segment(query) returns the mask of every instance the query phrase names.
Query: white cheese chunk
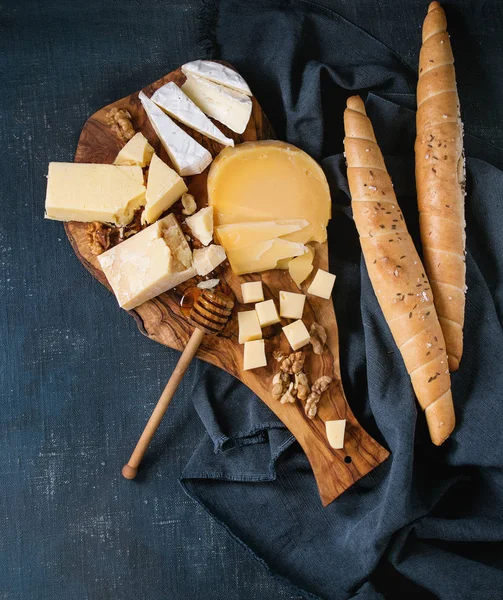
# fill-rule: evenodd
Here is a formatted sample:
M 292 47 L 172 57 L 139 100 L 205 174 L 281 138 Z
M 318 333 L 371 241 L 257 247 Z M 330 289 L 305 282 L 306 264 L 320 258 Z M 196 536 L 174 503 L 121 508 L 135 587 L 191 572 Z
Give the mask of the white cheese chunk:
M 139 92 L 139 97 L 152 126 L 166 150 L 178 173 L 183 176 L 193 175 L 201 173 L 212 161 L 212 157 L 210 153 L 177 125 L 153 102 L 143 92 Z
M 262 302 L 264 299 L 262 281 L 253 281 L 241 283 L 241 289 L 242 293 L 243 303 L 253 303 Z
M 244 353 L 243 370 L 248 370 L 267 366 L 267 361 L 265 353 L 265 344 L 264 340 L 255 340 L 255 341 L 244 342 Z
M 262 333 L 257 314 L 254 310 L 238 312 L 238 326 L 239 330 L 238 339 L 239 343 L 242 344 L 248 341 L 257 340 L 262 338 Z
M 172 81 L 157 90 L 150 99 L 154 102 L 172 117 L 205 136 L 216 141 L 225 146 L 234 146 L 234 141 L 230 138 L 226 137 L 186 94 Z
M 342 449 L 344 446 L 344 437 L 346 422 L 345 418 L 341 420 L 330 420 L 325 423 L 326 427 L 326 432 L 329 443 L 332 448 L 337 449 Z
M 280 301 L 280 316 L 285 318 L 294 319 L 301 319 L 303 314 L 306 297 L 304 294 L 301 294 L 284 291 L 280 291 L 279 295 Z
M 335 281 L 336 277 L 335 275 L 321 269 L 318 269 L 315 276 L 308 289 L 306 293 L 312 294 L 325 299 L 330 299 L 332 291 Z
M 213 244 L 204 248 L 193 250 L 193 263 L 198 275 L 203 276 L 207 275 L 223 262 L 226 258 L 225 249 L 221 246 Z
M 203 245 L 207 246 L 213 240 L 213 207 L 205 207 L 194 214 L 186 218 L 186 223 L 189 227 L 192 233 Z
M 217 62 L 204 60 L 197 60 L 185 64 L 181 67 L 182 71 L 185 75 L 189 74 L 196 75 L 222 85 L 249 96 L 253 95 L 244 78 L 235 71 L 228 67 Z
M 261 327 L 266 327 L 273 324 L 281 322 L 280 321 L 274 300 L 270 299 L 256 304 L 255 307 Z
M 195 269 L 180 262 L 183 254 L 177 245 L 180 236 L 173 235 L 172 229 L 178 227 L 173 215 L 169 215 L 102 254 L 98 256 L 98 260 L 115 294 L 120 306 L 126 310 L 130 310 L 196 275 Z
M 141 219 L 143 223 L 152 223 L 158 219 L 162 213 L 172 206 L 187 190 L 184 180 L 155 154 L 152 158 L 148 174 L 146 197 L 147 201 Z
M 182 89 L 201 110 L 209 116 L 219 121 L 228 127 L 233 131 L 239 134 L 243 133 L 249 121 L 252 109 L 252 102 L 250 98 L 244 94 L 222 86 L 202 78 L 195 75 L 187 74 L 186 82 L 182 85 Z
M 132 137 L 120 151 L 115 159 L 114 164 L 119 165 L 136 165 L 142 167 L 148 166 L 154 153 L 154 150 L 142 133 L 138 132 Z
M 282 328 L 285 335 L 291 347 L 295 351 L 308 344 L 310 340 L 310 336 L 308 331 L 302 320 L 298 320 Z

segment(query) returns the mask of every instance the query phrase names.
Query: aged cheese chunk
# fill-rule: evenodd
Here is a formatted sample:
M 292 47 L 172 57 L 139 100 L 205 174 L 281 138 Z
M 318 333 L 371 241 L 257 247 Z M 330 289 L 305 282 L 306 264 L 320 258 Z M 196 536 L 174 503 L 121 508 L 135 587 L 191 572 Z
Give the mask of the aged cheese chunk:
M 174 270 L 179 271 L 192 266 L 192 251 L 180 227 L 176 218 L 172 213 L 162 219 L 163 227 L 163 235 L 173 254 Z
M 186 222 L 194 236 L 205 246 L 211 242 L 213 238 L 213 207 L 205 207 L 194 214 L 186 218 Z
M 265 344 L 264 340 L 255 340 L 255 341 L 244 342 L 244 359 L 243 370 L 248 370 L 257 368 L 267 366 L 267 361 L 265 353 Z
M 119 165 L 136 165 L 141 167 L 145 167 L 149 164 L 154 153 L 154 150 L 142 133 L 138 132 L 132 137 L 120 151 L 115 159 L 114 164 Z
M 197 174 L 201 173 L 212 161 L 212 156 L 208 151 L 177 125 L 150 99 L 143 92 L 139 92 L 139 97 L 151 124 L 156 133 L 168 154 L 175 168 L 181 176 L 185 176 Z
M 105 164 L 59 163 L 54 162 L 49 164 L 45 210 L 46 218 L 64 221 L 101 222 L 112 223 L 119 226 L 127 225 L 132 219 L 136 210 L 145 203 L 145 190 L 142 169 L 138 166 L 120 166 Z
M 198 275 L 203 276 L 207 275 L 212 271 L 226 259 L 225 249 L 221 246 L 213 244 L 204 248 L 194 250 L 193 255 L 193 263 Z
M 308 344 L 310 340 L 310 336 L 308 331 L 302 320 L 297 320 L 286 326 L 282 328 L 285 335 L 291 347 L 295 351 Z
M 226 137 L 213 123 L 194 103 L 174 82 L 170 82 L 157 90 L 150 99 L 159 106 L 172 117 L 180 121 L 189 127 L 210 138 L 226 146 L 234 146 L 234 141 L 230 138 Z
M 238 340 L 240 344 L 242 344 L 248 341 L 257 340 L 262 338 L 262 333 L 257 314 L 254 310 L 238 312 L 238 319 L 239 335 Z
M 341 420 L 330 420 L 325 423 L 326 427 L 326 432 L 329 443 L 332 448 L 337 449 L 342 449 L 344 446 L 344 437 L 346 422 L 345 418 Z
M 213 163 L 208 176 L 208 203 L 215 208 L 215 222 L 217 226 L 232 223 L 301 219 L 309 221 L 309 225 L 301 230 L 288 235 L 285 239 L 304 243 L 310 241 L 324 242 L 326 238 L 326 227 L 331 215 L 331 200 L 327 180 L 321 168 L 309 155 L 292 145 L 282 142 L 267 140 L 240 144 L 232 148 L 223 149 Z
M 280 305 L 280 316 L 284 318 L 295 319 L 301 319 L 303 314 L 306 297 L 305 295 L 286 291 L 279 291 Z
M 252 109 L 252 101 L 247 95 L 236 91 L 195 75 L 187 73 L 187 78 L 182 87 L 183 92 L 207 115 L 219 121 L 235 132 L 239 134 L 243 133 L 249 121 Z
M 301 283 L 307 279 L 313 269 L 314 249 L 309 245 L 306 247 L 307 251 L 305 254 L 291 260 L 288 264 L 289 273 L 296 285 L 300 287 Z
M 312 294 L 328 300 L 331 296 L 332 290 L 335 282 L 336 276 L 332 274 L 321 269 L 318 269 L 315 276 L 308 289 L 306 293 Z
M 99 262 L 115 294 L 120 306 L 127 310 L 132 309 L 194 276 L 196 270 L 190 265 L 186 266 L 180 261 L 184 260 L 185 254 L 179 246 L 178 236 L 171 230 L 179 224 L 173 225 L 173 215 L 169 215 L 97 257 Z
M 181 68 L 184 74 L 189 74 L 196 75 L 222 85 L 251 96 L 252 94 L 250 89 L 244 78 L 235 71 L 224 65 L 213 61 L 201 60 L 197 60 L 184 64 Z
M 197 204 L 192 194 L 184 193 L 181 198 L 181 201 L 183 206 L 182 213 L 185 215 L 191 215 L 196 212 L 197 208 Z
M 162 213 L 172 206 L 187 190 L 184 180 L 155 154 L 152 158 L 148 174 L 146 197 L 147 201 L 142 216 L 142 223 L 152 223 L 158 219 Z
M 252 222 L 234 223 L 215 227 L 215 234 L 221 244 L 228 250 L 234 250 L 250 246 L 299 231 L 309 225 L 309 222 L 303 219 L 298 219 L 294 220 L 282 220 L 259 222 Z
M 229 251 L 227 253 L 232 270 L 237 274 L 245 274 L 263 271 L 276 268 L 278 261 L 290 257 L 299 256 L 305 252 L 305 245 L 277 238 L 256 245 Z
M 251 303 L 262 302 L 264 299 L 262 281 L 253 281 L 241 283 L 241 289 L 242 293 L 243 303 Z
M 255 310 L 257 314 L 259 322 L 261 327 L 265 327 L 280 322 L 275 303 L 272 299 L 266 301 L 260 302 L 255 305 Z

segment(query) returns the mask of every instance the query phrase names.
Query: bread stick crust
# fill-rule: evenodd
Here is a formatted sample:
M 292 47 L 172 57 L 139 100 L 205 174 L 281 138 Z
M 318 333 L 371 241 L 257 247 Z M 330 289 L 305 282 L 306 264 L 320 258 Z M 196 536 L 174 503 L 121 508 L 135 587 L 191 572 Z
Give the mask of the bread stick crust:
M 347 102 L 344 120 L 346 136 L 344 142 L 348 171 L 348 179 L 352 200 L 353 215 L 360 238 L 362 250 L 368 273 L 380 306 L 402 356 L 414 390 L 421 408 L 429 411 L 428 425 L 433 443 L 447 439 L 455 425 L 453 406 L 446 401 L 450 393 L 450 378 L 443 334 L 435 308 L 433 293 L 421 260 L 408 231 L 370 121 L 367 116 L 361 97 L 350 97 Z M 431 409 L 440 401 L 442 406 Z

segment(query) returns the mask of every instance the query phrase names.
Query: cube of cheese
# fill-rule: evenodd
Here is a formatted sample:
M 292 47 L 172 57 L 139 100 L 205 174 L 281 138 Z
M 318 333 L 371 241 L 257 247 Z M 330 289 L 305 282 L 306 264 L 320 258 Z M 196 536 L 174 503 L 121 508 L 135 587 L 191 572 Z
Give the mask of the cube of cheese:
M 179 236 L 176 230 L 180 227 L 172 214 L 164 218 L 98 256 L 98 260 L 115 294 L 120 306 L 126 310 L 130 310 L 194 276 L 195 270 L 187 259 L 191 260 L 190 248 L 181 248 L 180 237 L 187 244 L 180 229 Z
M 318 269 L 315 276 L 308 289 L 307 293 L 327 299 L 331 297 L 332 290 L 335 282 L 336 276 L 332 274 L 321 269 Z
M 191 216 L 186 217 L 186 222 L 194 236 L 205 246 L 211 242 L 213 238 L 213 207 L 209 206 L 200 210 Z
M 187 190 L 184 180 L 155 154 L 151 161 L 148 176 L 146 196 L 147 201 L 142 216 L 142 223 L 152 223 L 158 219 L 162 213 L 172 206 Z
M 308 344 L 310 340 L 310 336 L 308 331 L 302 320 L 298 320 L 282 328 L 285 335 L 290 345 L 294 351 L 299 349 Z
M 258 340 L 262 338 L 262 333 L 257 314 L 254 310 L 246 311 L 238 312 L 239 339 L 238 340 L 240 344 L 254 340 Z
M 274 301 L 272 299 L 255 304 L 255 310 L 258 316 L 258 319 L 261 327 L 265 327 L 280 322 L 280 321 Z
M 254 281 L 250 282 L 245 282 L 241 284 L 241 288 L 243 300 L 243 303 L 253 303 L 262 302 L 264 299 L 262 281 Z
M 301 319 L 303 314 L 306 297 L 304 294 L 301 294 L 284 291 L 280 291 L 279 295 L 280 301 L 280 316 L 285 318 L 294 319 Z
M 337 449 L 342 449 L 344 446 L 344 437 L 346 422 L 345 418 L 341 420 L 330 420 L 325 423 L 326 427 L 326 432 L 329 443 L 332 448 Z
M 119 165 L 136 165 L 142 167 L 146 167 L 150 162 L 154 153 L 154 150 L 142 133 L 138 132 L 132 137 L 120 151 L 115 159 L 114 164 Z
M 267 366 L 267 361 L 265 353 L 265 341 L 261 339 L 259 340 L 245 342 L 244 347 L 244 359 L 243 370 L 248 370 Z
M 226 253 L 223 247 L 212 243 L 211 245 L 203 248 L 193 250 L 193 263 L 198 275 L 203 276 L 207 275 L 212 271 L 226 259 Z

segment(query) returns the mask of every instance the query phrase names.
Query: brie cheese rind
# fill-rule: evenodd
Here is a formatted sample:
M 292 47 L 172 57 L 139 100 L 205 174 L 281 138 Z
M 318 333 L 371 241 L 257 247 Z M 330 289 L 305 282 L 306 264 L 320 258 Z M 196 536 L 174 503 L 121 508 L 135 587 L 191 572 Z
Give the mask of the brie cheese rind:
M 197 275 L 192 263 L 191 251 L 174 215 L 170 214 L 116 246 L 98 256 L 98 260 L 117 299 L 120 306 L 126 310 L 130 310 L 189 279 Z
M 182 71 L 185 75 L 189 74 L 199 76 L 249 96 L 252 96 L 252 93 L 244 78 L 238 73 L 229 67 L 213 61 L 201 60 L 197 60 L 185 64 L 181 67 Z
M 216 141 L 225 146 L 234 146 L 234 141 L 223 134 L 213 123 L 174 82 L 170 82 L 157 90 L 150 99 L 154 102 L 172 117 L 205 136 Z
M 142 92 L 140 92 L 139 97 L 152 126 L 167 152 L 175 168 L 181 176 L 195 175 L 200 173 L 212 162 L 212 155 L 203 147 L 177 125 L 173 121 L 167 114 Z
M 133 218 L 135 211 L 145 203 L 145 189 L 142 170 L 140 166 L 124 166 L 104 164 L 64 163 L 51 162 L 49 166 L 45 210 L 45 218 L 63 221 L 98 222 L 112 223 L 118 226 L 126 226 Z
M 184 93 L 205 113 L 209 116 L 219 121 L 228 127 L 233 131 L 239 134 L 243 133 L 249 121 L 252 109 L 252 102 L 249 96 L 195 75 L 187 73 L 185 83 L 181 86 Z

